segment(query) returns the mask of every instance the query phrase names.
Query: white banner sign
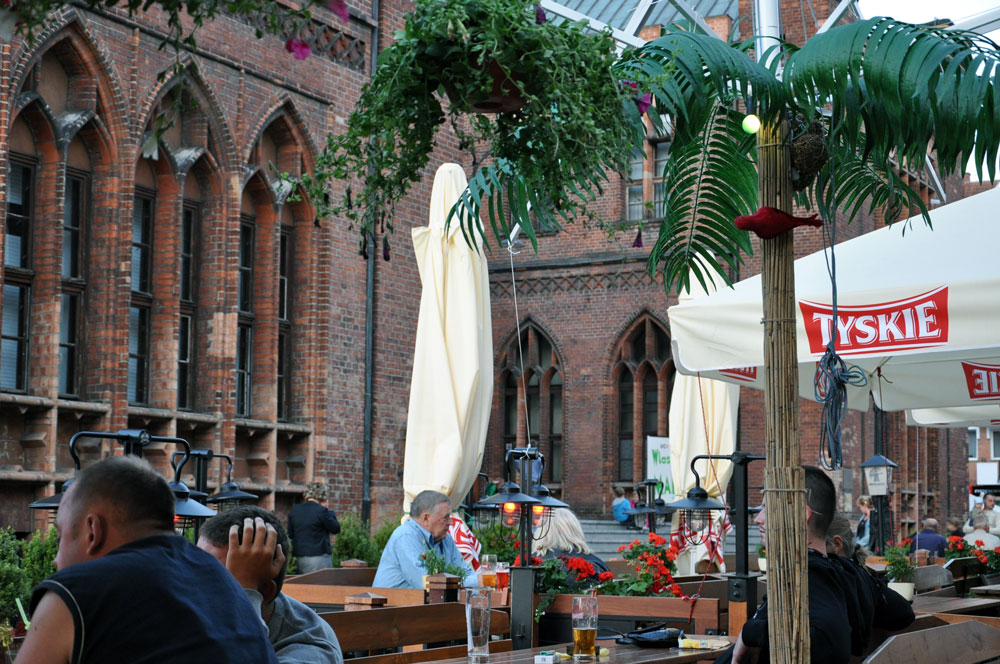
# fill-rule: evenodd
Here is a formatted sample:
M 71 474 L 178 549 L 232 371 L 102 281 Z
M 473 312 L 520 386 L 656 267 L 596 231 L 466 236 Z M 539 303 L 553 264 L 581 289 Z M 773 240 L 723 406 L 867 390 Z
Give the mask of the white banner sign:
M 666 500 L 670 502 L 669 497 L 675 494 L 672 477 L 670 441 L 669 437 L 661 437 L 647 436 L 647 442 L 646 446 L 647 452 L 646 466 L 647 470 L 646 477 L 658 480 L 661 484 L 657 489 L 657 494 L 663 494 Z

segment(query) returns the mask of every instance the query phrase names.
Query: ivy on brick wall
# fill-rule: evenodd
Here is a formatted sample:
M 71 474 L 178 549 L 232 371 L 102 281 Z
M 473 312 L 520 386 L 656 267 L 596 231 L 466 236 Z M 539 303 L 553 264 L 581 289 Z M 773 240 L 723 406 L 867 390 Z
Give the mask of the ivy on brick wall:
M 272 0 L 78 0 L 75 2 L 93 10 L 118 8 L 133 16 L 142 12 L 160 11 L 168 24 L 168 34 L 164 44 L 174 46 L 177 50 L 196 47 L 195 35 L 198 28 L 222 14 L 245 17 L 252 20 L 259 38 L 268 33 L 287 36 L 290 18 L 297 27 L 305 26 L 312 16 L 312 9 L 325 6 L 346 23 L 350 19 L 345 0 L 300 0 L 296 7 Z M 18 30 L 30 40 L 45 23 L 47 16 L 52 12 L 70 4 L 70 0 L 0 0 L 0 8 L 6 11 L 0 22 L 0 32 L 6 26 L 8 34 Z M 294 34 L 286 40 L 286 48 L 300 59 L 308 54 L 308 47 Z

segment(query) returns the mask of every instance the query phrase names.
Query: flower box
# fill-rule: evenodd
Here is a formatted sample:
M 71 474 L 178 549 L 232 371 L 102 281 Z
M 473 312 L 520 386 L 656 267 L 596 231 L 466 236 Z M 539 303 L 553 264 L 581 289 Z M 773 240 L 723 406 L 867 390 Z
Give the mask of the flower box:
M 685 628 L 685 632 L 703 634 L 720 628 L 719 611 L 720 600 L 713 598 L 700 598 L 695 603 L 690 626 L 687 619 L 692 609 L 690 601 L 677 597 L 654 597 L 598 595 L 598 613 L 600 626 L 615 629 L 623 633 L 635 629 L 637 623 L 667 622 L 668 626 Z M 556 594 L 539 621 L 538 632 L 540 646 L 572 641 L 571 616 L 573 595 Z

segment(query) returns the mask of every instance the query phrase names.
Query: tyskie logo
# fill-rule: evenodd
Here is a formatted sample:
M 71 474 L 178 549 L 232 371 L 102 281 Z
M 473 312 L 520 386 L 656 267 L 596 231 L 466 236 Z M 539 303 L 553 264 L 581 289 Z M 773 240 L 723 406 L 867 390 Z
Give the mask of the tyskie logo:
M 996 365 L 968 362 L 962 361 L 962 366 L 966 379 L 970 399 L 977 401 L 988 400 L 1000 400 L 1000 365 Z
M 743 367 L 724 369 L 720 369 L 719 372 L 720 373 L 738 380 L 749 382 L 755 382 L 757 378 L 757 367 L 752 366 L 750 367 Z
M 948 286 L 942 286 L 934 290 L 909 298 L 890 302 L 865 305 L 838 306 L 838 328 L 837 350 L 842 356 L 881 353 L 886 351 L 915 349 L 944 345 L 948 342 Z M 819 355 L 824 352 L 834 330 L 832 306 L 803 300 L 798 300 L 809 343 L 811 353 Z

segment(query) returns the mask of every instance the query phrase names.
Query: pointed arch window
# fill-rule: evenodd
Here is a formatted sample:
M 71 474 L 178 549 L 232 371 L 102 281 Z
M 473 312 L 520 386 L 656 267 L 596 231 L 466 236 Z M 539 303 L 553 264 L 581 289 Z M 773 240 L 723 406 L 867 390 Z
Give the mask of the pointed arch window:
M 521 329 L 520 340 L 516 337 L 509 344 L 498 372 L 504 375 L 502 396 L 503 422 L 503 442 L 505 450 L 528 444 L 539 447 L 545 455 L 546 463 L 542 481 L 548 484 L 558 485 L 563 477 L 564 440 L 563 399 L 564 387 L 561 358 L 547 335 L 534 325 L 528 324 Z M 524 352 L 523 361 L 519 355 Z
M 35 170 L 31 162 L 18 160 L 15 155 L 11 155 L 9 170 L 8 199 L 7 203 L 2 304 L 2 338 L 0 342 L 0 390 L 27 391 L 30 330 L 29 317 L 32 287 L 34 275 L 30 259 L 30 250 L 34 211 L 33 198 Z
M 614 443 L 611 447 L 618 454 L 614 466 L 617 481 L 633 482 L 643 479 L 646 471 L 646 439 L 650 436 L 668 436 L 668 414 L 674 371 L 670 350 L 670 341 L 665 329 L 647 313 L 634 322 L 622 336 L 615 349 L 613 371 L 617 401 L 617 420 Z

